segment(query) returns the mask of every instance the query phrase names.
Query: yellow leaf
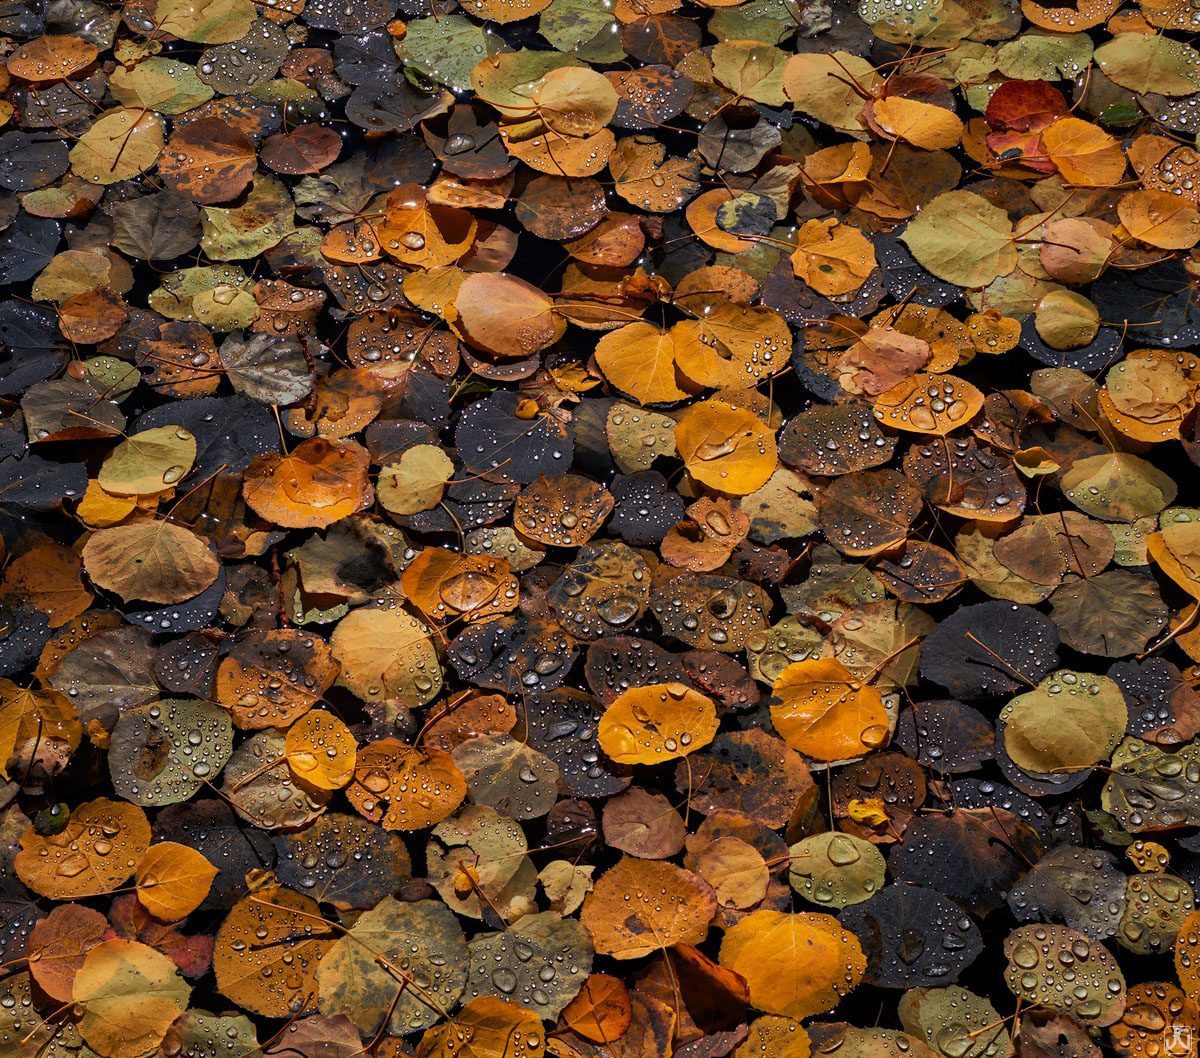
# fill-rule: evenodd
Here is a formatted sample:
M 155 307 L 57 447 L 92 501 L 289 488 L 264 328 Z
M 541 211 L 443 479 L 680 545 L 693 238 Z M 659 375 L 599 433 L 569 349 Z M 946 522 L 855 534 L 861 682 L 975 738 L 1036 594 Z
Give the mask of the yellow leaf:
M 883 800 L 879 798 L 870 798 L 868 799 L 851 799 L 847 806 L 847 814 L 850 819 L 873 827 L 884 826 L 891 820 L 886 810 Z
M 762 1011 L 799 1019 L 829 1011 L 860 982 L 867 964 L 857 937 L 841 927 L 835 917 L 819 913 L 792 914 L 759 909 L 727 930 L 719 952 L 719 964 L 740 974 L 749 985 L 751 1005 Z
M 451 1019 L 426 1031 L 417 1049 L 417 1058 L 535 1058 L 541 1058 L 546 1052 L 545 1034 L 538 1015 L 511 1002 L 491 996 L 482 996 L 471 1000 Z
M 43 689 L 23 688 L 6 679 L 0 679 L 0 777 L 9 778 L 4 766 L 15 749 L 26 743 L 41 740 L 52 740 L 66 743 L 72 751 L 77 748 L 82 738 L 82 729 L 76 709 L 64 695 L 49 687 Z
M 874 101 L 873 114 L 876 124 L 888 134 L 925 150 L 950 149 L 960 142 L 963 131 L 963 123 L 953 112 L 945 108 L 898 96 L 892 96 Z
M 832 219 L 822 220 L 815 219 L 806 222 L 797 233 L 797 248 L 791 259 L 794 273 L 816 291 L 826 296 L 833 296 L 851 293 L 859 288 L 877 266 L 873 245 L 860 230 Z
M 187 846 L 173 842 L 162 842 L 151 847 L 138 865 L 135 875 L 139 902 L 155 917 L 165 921 L 175 921 L 184 918 L 199 906 L 207 896 L 218 871 L 201 853 Z
M 1069 117 L 1058 120 L 1041 132 L 1041 139 L 1047 155 L 1068 183 L 1102 187 L 1112 186 L 1120 181 L 1125 171 L 1126 159 L 1118 141 L 1097 126 L 1077 118 Z
M 771 705 L 771 717 L 777 731 L 791 747 L 806 755 L 822 761 L 835 761 L 861 756 L 885 744 L 889 736 L 889 721 L 879 690 L 864 685 L 837 659 L 820 657 L 790 664 L 775 681 L 773 689 L 777 702 Z
M 96 479 L 88 481 L 87 489 L 76 508 L 76 516 L 84 525 L 97 528 L 110 527 L 119 523 L 133 511 L 137 504 L 134 497 L 112 495 L 105 491 Z
M 334 715 L 322 710 L 313 710 L 302 715 L 288 730 L 285 740 L 285 752 L 289 766 L 298 777 L 311 785 L 330 790 L 342 788 L 353 778 L 357 748 L 355 739 L 345 724 Z
M 1154 247 L 1165 249 L 1185 249 L 1196 245 L 1200 238 L 1200 212 L 1190 200 L 1165 191 L 1153 190 L 1137 190 L 1124 195 L 1117 203 L 1117 212 L 1122 224 L 1133 237 Z
M 128 940 L 114 938 L 97 945 L 88 953 L 73 982 L 74 1003 L 83 1010 L 78 1029 L 89 1047 L 104 1058 L 133 1058 L 157 1050 L 172 1022 L 186 1009 L 191 989 L 178 973 L 178 967 L 169 957 L 146 945 Z
M 79 178 L 95 184 L 109 185 L 131 178 L 150 168 L 156 161 L 164 146 L 162 122 L 158 115 L 145 109 L 117 108 L 100 115 L 86 132 L 78 139 L 69 156 L 72 170 Z
M 840 50 L 830 55 L 818 52 L 797 54 L 790 58 L 783 72 L 783 87 L 796 109 L 844 132 L 862 132 L 856 118 L 862 108 L 862 98 L 855 86 L 869 92 L 875 85 L 878 79 L 874 69 L 867 60 Z
M 644 322 L 636 322 L 606 334 L 598 342 L 595 352 L 596 361 L 604 375 L 613 386 L 631 396 L 640 404 L 658 403 L 679 400 L 689 396 L 676 372 L 675 338 L 672 332 Z
M 655 764 L 685 756 L 711 742 L 719 725 L 713 700 L 679 683 L 665 683 L 632 688 L 622 694 L 608 706 L 599 724 L 599 739 L 601 747 L 612 760 L 625 764 Z
M 749 495 L 764 485 L 775 471 L 779 458 L 774 434 L 752 411 L 714 399 L 692 406 L 681 416 L 675 430 L 676 446 L 690 473 L 696 480 L 716 491 L 734 495 Z

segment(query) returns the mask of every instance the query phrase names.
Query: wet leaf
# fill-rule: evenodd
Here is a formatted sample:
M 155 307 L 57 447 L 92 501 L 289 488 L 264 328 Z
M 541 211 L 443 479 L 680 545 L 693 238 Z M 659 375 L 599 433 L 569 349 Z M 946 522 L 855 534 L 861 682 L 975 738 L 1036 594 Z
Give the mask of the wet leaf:
M 163 521 L 135 523 L 97 530 L 89 539 L 83 554 L 84 567 L 93 583 L 116 594 L 126 601 L 138 600 L 155 603 L 176 604 L 196 596 L 215 581 L 221 565 L 208 546 L 193 532 L 172 523 Z
M 709 921 L 717 906 L 715 894 L 709 885 L 697 875 L 670 864 L 624 856 L 617 864 L 598 879 L 582 905 L 580 919 L 590 932 L 597 952 L 622 960 L 637 958 L 676 943 L 700 943 L 707 933 Z
M 104 1058 L 133 1058 L 161 1042 L 171 1024 L 187 1005 L 191 989 L 179 976 L 175 964 L 165 956 L 140 943 L 112 938 L 103 942 L 89 952 L 75 977 L 72 987 L 72 1000 L 84 1008 L 79 1027 L 83 1039 Z
M 774 682 L 771 716 L 777 731 L 792 748 L 805 755 L 824 761 L 842 760 L 862 755 L 885 744 L 889 737 L 889 721 L 879 691 L 859 681 L 842 663 L 834 659 L 817 659 L 796 662 L 786 668 Z
M 268 886 L 242 899 L 233 907 L 217 933 L 213 964 L 218 990 L 228 999 L 250 1011 L 272 1017 L 288 1017 L 314 1008 L 317 989 L 316 973 L 336 936 L 322 920 L 315 901 L 282 887 Z
M 627 691 L 609 705 L 600 721 L 599 736 L 601 748 L 617 763 L 630 764 L 658 763 L 684 756 L 708 744 L 716 730 L 717 722 L 712 700 L 680 683 L 645 686 Z
M 151 847 L 138 865 L 136 876 L 138 897 L 143 906 L 154 916 L 165 921 L 176 921 L 183 918 L 203 902 L 218 871 L 199 852 L 173 842 L 162 842 Z
M 757 1009 L 799 1019 L 829 1010 L 860 982 L 866 964 L 856 937 L 840 927 L 832 916 L 815 913 L 790 914 L 760 909 L 726 932 L 721 947 L 720 964 L 742 975 L 749 985 L 751 1002 Z
M 395 1031 L 408 1032 L 436 1023 L 444 1009 L 453 1005 L 462 993 L 467 975 L 467 953 L 461 930 L 452 914 L 443 906 L 430 900 L 405 905 L 387 896 L 375 908 L 359 917 L 353 928 L 332 946 L 317 972 L 321 1011 L 328 1016 L 347 1013 L 356 1024 L 369 1025 L 372 1032 L 385 1022 Z

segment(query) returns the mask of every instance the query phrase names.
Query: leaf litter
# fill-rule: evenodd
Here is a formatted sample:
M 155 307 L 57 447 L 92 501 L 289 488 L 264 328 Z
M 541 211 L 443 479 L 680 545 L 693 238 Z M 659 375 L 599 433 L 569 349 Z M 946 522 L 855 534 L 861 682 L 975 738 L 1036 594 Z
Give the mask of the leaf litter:
M 0 1049 L 16 1058 L 259 1055 L 394 1058 L 801 1058 L 829 1054 L 918 1058 L 1173 1058 L 1197 1053 L 1200 999 L 1200 502 L 1189 488 L 1199 462 L 1200 66 L 1193 6 L 1163 1 L 777 3 L 767 0 L 202 1 L 62 2 L 0 10 L 0 650 Z

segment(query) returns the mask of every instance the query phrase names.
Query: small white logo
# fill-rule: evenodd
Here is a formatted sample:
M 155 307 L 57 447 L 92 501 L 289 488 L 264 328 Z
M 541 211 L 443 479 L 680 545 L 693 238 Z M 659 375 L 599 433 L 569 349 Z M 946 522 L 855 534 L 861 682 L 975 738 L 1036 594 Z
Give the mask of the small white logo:
M 1189 1025 L 1173 1024 L 1170 1027 L 1170 1034 L 1165 1043 L 1167 1053 L 1173 1056 L 1177 1055 L 1182 1056 L 1192 1054 L 1192 1029 Z

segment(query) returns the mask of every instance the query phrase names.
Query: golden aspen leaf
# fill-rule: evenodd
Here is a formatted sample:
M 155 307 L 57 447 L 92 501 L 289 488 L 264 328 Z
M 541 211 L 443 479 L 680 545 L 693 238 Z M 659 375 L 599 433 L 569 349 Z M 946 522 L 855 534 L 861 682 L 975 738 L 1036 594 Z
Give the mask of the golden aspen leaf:
M 778 465 L 778 454 L 774 432 L 752 412 L 717 399 L 713 399 L 689 407 L 679 419 L 675 432 L 676 447 L 690 474 L 703 484 L 717 491 L 734 495 L 749 495 L 763 486 L 770 478 Z
M 88 609 L 94 598 L 93 593 L 82 583 L 82 561 L 75 550 L 46 539 L 13 558 L 5 568 L 0 590 L 4 595 L 21 595 L 46 616 L 51 628 L 59 628 Z
M 333 682 L 338 670 L 329 646 L 323 639 L 298 629 L 285 628 L 252 631 L 234 643 L 217 668 L 215 696 L 218 703 L 230 712 L 237 727 L 250 730 L 271 727 L 284 727 L 314 706 Z
M 220 562 L 203 539 L 185 528 L 168 521 L 146 521 L 100 529 L 90 536 L 83 550 L 83 563 L 90 579 L 98 587 L 114 592 L 126 601 L 139 600 L 164 604 L 175 604 L 193 598 L 214 582 L 220 570 Z
M 783 74 L 790 57 L 780 49 L 755 40 L 722 40 L 712 49 L 713 72 L 721 84 L 740 95 L 756 102 L 778 107 L 788 105 L 783 83 Z
M 482 20 L 494 21 L 503 24 L 532 17 L 547 8 L 552 0 L 468 0 L 463 6 L 469 13 Z
M 142 431 L 123 440 L 106 458 L 97 476 L 97 484 L 107 492 L 119 495 L 132 495 L 160 492 L 173 487 L 190 471 L 195 461 L 196 441 L 190 431 L 177 426 L 167 426 Z
M 342 788 L 350 781 L 354 773 L 357 746 L 353 736 L 345 724 L 336 716 L 323 710 L 311 710 L 303 715 L 290 726 L 286 734 L 285 748 L 288 764 L 297 776 L 311 785 L 330 790 Z
M 1162 572 L 1194 598 L 1200 601 L 1200 526 L 1193 522 L 1173 523 L 1147 537 L 1147 550 L 1150 558 L 1158 565 Z
M 1084 672 L 1058 670 L 1046 676 L 1035 689 L 1012 698 L 1000 713 L 1005 751 L 1019 768 L 1035 774 L 1049 773 L 1063 769 L 1077 770 L 1090 767 L 1109 757 L 1124 735 L 1128 722 L 1128 715 L 1121 689 L 1113 679 Z
M 608 490 L 589 478 L 573 474 L 551 477 L 540 475 L 524 489 L 514 505 L 513 517 L 514 527 L 526 538 L 539 544 L 572 547 L 583 545 L 594 536 L 613 509 L 615 502 Z
M 613 1043 L 620 1038 L 630 1026 L 632 1011 L 628 990 L 618 979 L 608 975 L 595 973 L 590 975 L 580 991 L 563 1011 L 563 1019 L 572 1031 L 594 1042 L 604 1044 Z
M 529 96 L 538 116 L 554 134 L 576 137 L 588 137 L 602 131 L 615 114 L 619 99 L 615 88 L 602 74 L 585 67 L 568 66 L 550 70 L 530 87 Z
M 155 917 L 164 921 L 175 921 L 184 918 L 199 906 L 207 896 L 218 871 L 201 853 L 187 846 L 169 841 L 152 845 L 138 865 L 135 875 L 139 902 Z
M 383 255 L 380 245 L 379 237 L 372 224 L 364 220 L 355 220 L 331 228 L 323 237 L 320 248 L 323 256 L 332 261 L 351 264 L 362 264 L 380 260 Z
M 1014 270 L 1018 259 L 1012 224 L 1004 211 L 971 191 L 956 190 L 942 193 L 918 213 L 905 230 L 903 239 L 918 262 L 939 278 L 963 287 L 983 287 Z
M 773 1015 L 765 1015 L 750 1022 L 746 1039 L 734 1052 L 734 1058 L 757 1058 L 765 1053 L 777 1058 L 810 1058 L 812 1051 L 812 1042 L 808 1034 L 797 1020 Z
M 609 168 L 616 182 L 615 191 L 630 204 L 655 213 L 670 213 L 688 201 L 698 189 L 698 165 L 693 159 L 668 158 L 665 146 L 649 137 L 630 136 L 619 140 L 609 160 Z M 622 309 L 620 315 L 627 320 L 624 314 L 628 309 Z
M 874 418 L 885 425 L 903 430 L 942 436 L 967 423 L 984 407 L 984 395 L 973 384 L 949 374 L 917 373 L 875 398 Z
M 32 826 L 21 836 L 21 847 L 14 864 L 17 875 L 31 890 L 54 899 L 75 899 L 111 892 L 131 876 L 150 844 L 150 826 L 143 811 L 132 804 L 99 798 L 74 808 L 62 831 L 42 836 Z
M 401 578 L 401 585 L 410 601 L 429 619 L 436 622 L 444 622 L 459 616 L 468 621 L 490 620 L 515 608 L 518 600 L 518 582 L 503 560 L 488 556 L 462 555 L 440 548 L 429 547 L 424 549 L 405 569 Z
M 826 1012 L 856 987 L 866 970 L 866 961 L 857 937 L 841 927 L 835 917 L 819 913 L 790 914 L 771 910 L 758 910 L 728 929 L 721 945 L 719 963 L 744 977 L 749 987 L 752 1006 L 768 1013 L 799 1019 Z
M 116 496 L 105 491 L 95 479 L 90 479 L 82 500 L 76 506 L 75 515 L 84 525 L 95 528 L 111 527 L 124 520 L 137 507 L 137 498 L 132 496 Z
M 164 146 L 163 127 L 158 115 L 146 109 L 117 108 L 101 115 L 76 142 L 70 153 L 71 170 L 83 180 L 96 184 L 109 185 L 137 176 L 155 164 Z
M 377 485 L 377 493 L 380 504 L 387 510 L 397 515 L 410 515 L 433 509 L 441 501 L 446 485 L 454 476 L 454 463 L 442 449 L 434 445 L 423 444 L 404 450 L 398 462 L 386 465 L 380 473 Z
M 501 272 L 471 273 L 462 283 L 454 300 L 454 316 L 449 320 L 469 344 L 502 359 L 519 359 L 535 355 L 561 337 L 567 323 L 556 314 L 553 301 L 548 295 L 524 280 Z
M 490 1058 L 540 1058 L 547 1053 L 542 1023 L 538 1015 L 514 1003 L 492 996 L 481 996 L 470 1001 L 451 1019 L 426 1031 L 417 1049 L 417 1058 L 469 1058 L 473 1055 Z M 464 1040 L 470 1041 L 466 1048 L 462 1047 Z
M 342 439 L 350 437 L 366 427 L 381 412 L 382 402 L 378 375 L 365 368 L 351 368 L 332 372 L 319 382 L 307 405 L 302 409 L 292 409 L 287 413 L 286 422 L 289 429 L 303 436 L 316 435 L 330 439 Z M 286 333 L 288 324 L 277 317 L 274 326 L 264 326 L 268 313 L 265 305 L 260 303 L 260 318 L 254 329 Z M 259 283 L 255 291 L 261 291 L 263 284 Z
M 405 184 L 389 193 L 384 201 L 382 218 L 373 222 L 372 226 L 382 248 L 390 256 L 408 266 L 426 269 L 450 265 L 464 256 L 473 243 L 477 229 L 475 217 L 466 210 L 427 203 L 424 187 L 414 184 Z
M 1019 343 L 1021 330 L 1019 321 L 1001 314 L 995 310 L 986 310 L 980 313 L 975 313 L 968 317 L 966 323 L 972 343 L 977 353 L 996 355 L 1010 351 Z
M 954 112 L 943 107 L 900 96 L 890 96 L 874 101 L 871 114 L 875 124 L 892 138 L 899 139 L 925 150 L 949 149 L 957 145 L 962 138 L 963 124 Z
M 85 344 L 95 344 L 114 336 L 128 317 L 128 307 L 118 292 L 102 287 L 98 287 L 74 295 L 62 302 L 59 307 L 59 327 L 64 336 L 70 341 Z
M 539 120 L 500 126 L 501 139 L 512 156 L 535 170 L 557 176 L 576 177 L 589 177 L 603 170 L 617 143 L 614 134 L 607 128 L 587 137 L 565 136 L 550 129 Z
M 626 855 L 599 878 L 585 900 L 580 915 L 580 921 L 590 932 L 597 952 L 610 955 L 619 960 L 638 958 L 678 943 L 700 944 L 707 934 L 710 920 L 717 910 L 717 900 L 710 886 L 700 876 L 666 862 L 641 859 Z
M 91 949 L 75 977 L 73 984 L 73 1002 L 83 1010 L 78 1029 L 88 1045 L 103 1058 L 135 1058 L 157 1048 L 171 1025 L 187 1006 L 192 989 L 180 975 L 178 966 L 169 957 L 144 944 L 114 937 Z
M 161 30 L 187 40 L 210 44 L 230 43 L 243 38 L 250 29 L 257 11 L 251 0 L 158 0 L 154 6 L 155 13 L 154 24 Z
M 1196 51 L 1187 44 L 1160 33 L 1151 32 L 1143 25 L 1143 31 L 1116 32 L 1112 39 L 1095 50 L 1095 61 L 1103 73 L 1114 83 L 1137 93 L 1155 93 L 1167 96 L 1190 96 L 1200 89 L 1200 73 L 1197 69 L 1198 56 Z
M 713 700 L 681 683 L 663 683 L 632 688 L 624 692 L 609 705 L 600 721 L 598 735 L 601 747 L 612 760 L 622 764 L 655 764 L 683 757 L 710 743 L 719 725 Z
M 359 510 L 370 502 L 371 490 L 367 478 L 368 456 L 361 446 L 351 441 L 332 441 L 317 437 L 303 442 L 287 455 L 273 452 L 256 457 L 244 473 L 243 494 L 247 505 L 264 519 L 288 528 L 323 528 Z
M 797 248 L 791 258 L 794 273 L 816 291 L 827 296 L 847 294 L 858 289 L 876 267 L 874 248 L 859 229 L 833 219 L 821 220 L 814 219 L 806 222 L 796 235 Z
M 1109 1028 L 1115 1051 L 1131 1058 L 1167 1058 L 1174 1051 L 1182 1050 L 1173 1041 L 1183 1039 L 1195 1041 L 1200 1029 L 1200 1008 L 1175 985 L 1167 982 L 1145 982 L 1129 986 L 1124 1015 Z
M 595 357 L 600 369 L 611 384 L 643 405 L 681 400 L 689 395 L 677 370 L 676 355 L 676 338 L 673 330 L 667 330 L 646 322 L 636 322 L 603 335 L 596 346 Z
M 1038 335 L 1050 348 L 1066 350 L 1081 348 L 1088 345 L 1095 339 L 1100 326 L 1099 311 L 1096 305 L 1075 291 L 1055 290 L 1040 298 L 1035 311 L 1035 326 Z
M 83 731 L 76 709 L 64 695 L 50 687 L 38 688 L 23 688 L 6 679 L 0 679 L 0 777 L 9 778 L 5 765 L 14 752 L 31 743 L 34 749 L 39 741 L 64 743 L 70 753 L 81 743 Z
M 95 44 L 76 36 L 45 34 L 20 45 L 9 56 L 6 64 L 9 73 L 24 80 L 35 82 L 46 82 L 64 79 L 92 64 L 97 59 L 98 49 Z
M 843 143 L 819 150 L 808 156 L 801 176 L 807 192 L 816 201 L 829 209 L 848 209 L 852 199 L 857 199 L 859 192 L 865 190 L 872 165 L 871 149 L 864 143 Z
M 776 312 L 761 306 L 743 306 L 728 302 L 704 308 L 699 319 L 681 321 L 672 328 L 677 364 L 682 374 L 697 385 L 724 390 L 748 388 L 786 368 L 791 355 L 792 337 L 786 321 Z
M 861 132 L 858 116 L 862 108 L 862 97 L 855 89 L 860 88 L 869 92 L 877 82 L 876 69 L 866 60 L 843 50 L 829 54 L 818 52 L 796 54 L 789 60 L 783 72 L 783 88 L 796 109 L 842 132 Z
M 1200 1002 L 1200 911 L 1194 911 L 1184 920 L 1175 945 L 1175 968 L 1181 986 L 1188 997 L 1194 1002 Z
M 752 908 L 766 896 L 770 879 L 769 869 L 761 853 L 748 843 L 733 835 L 728 835 L 716 839 L 696 856 L 696 869 L 713 888 L 720 906 L 742 910 Z
M 821 761 L 835 761 L 861 756 L 886 744 L 890 732 L 889 719 L 879 691 L 864 684 L 834 657 L 797 661 L 787 667 L 774 682 L 771 710 L 772 721 L 779 734 L 794 750 Z
M 450 753 L 432 747 L 421 749 L 391 738 L 371 742 L 358 751 L 353 779 L 346 789 L 347 798 L 362 815 L 389 830 L 419 830 L 435 825 L 452 814 L 464 800 L 467 790 L 466 781 Z
M 872 827 L 886 826 L 891 818 L 888 814 L 883 800 L 879 798 L 867 798 L 865 799 L 851 799 L 847 804 L 847 817 L 856 822 L 862 823 Z
M 269 1017 L 293 1017 L 314 1007 L 317 993 L 316 971 L 323 957 L 339 935 L 322 920 L 317 902 L 281 886 L 266 886 L 237 901 L 218 930 L 212 955 L 217 989 L 227 999 L 252 1012 Z
M 1141 14 L 1149 24 L 1159 28 L 1189 30 L 1197 24 L 1193 16 L 1195 11 L 1186 0 L 1147 0 L 1141 6 Z
M 430 629 L 407 612 L 359 609 L 353 611 L 340 621 L 329 641 L 335 659 L 341 666 L 340 681 L 367 704 L 389 709 L 403 707 L 414 708 L 433 700 L 442 686 L 442 671 Z
M 1035 0 L 1021 0 L 1022 13 L 1035 25 L 1054 33 L 1078 33 L 1099 25 L 1112 16 L 1120 5 L 1120 0 L 1081 0 L 1075 5 L 1056 7 L 1043 6 Z
M 1179 196 L 1158 190 L 1136 190 L 1123 195 L 1117 202 L 1117 212 L 1125 229 L 1135 238 L 1152 246 L 1163 249 L 1186 249 L 1196 245 L 1200 238 L 1200 212 L 1192 202 Z
M 1064 180 L 1072 184 L 1099 187 L 1108 187 L 1120 182 L 1125 170 L 1126 158 L 1117 140 L 1097 126 L 1078 118 L 1068 117 L 1060 119 L 1041 131 L 1040 137 L 1046 154 L 1057 167 Z
M 1183 422 L 1195 406 L 1196 394 L 1194 384 L 1180 364 L 1166 357 L 1146 357 L 1131 355 L 1109 370 L 1103 387 L 1097 396 L 1100 409 L 1107 420 L 1123 433 L 1138 440 L 1153 443 L 1164 440 L 1180 438 Z

